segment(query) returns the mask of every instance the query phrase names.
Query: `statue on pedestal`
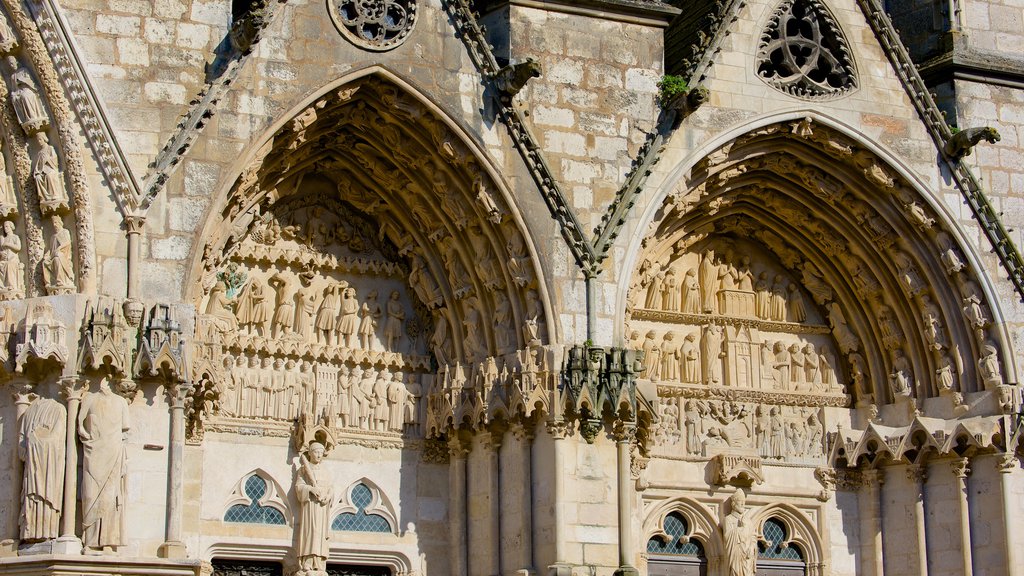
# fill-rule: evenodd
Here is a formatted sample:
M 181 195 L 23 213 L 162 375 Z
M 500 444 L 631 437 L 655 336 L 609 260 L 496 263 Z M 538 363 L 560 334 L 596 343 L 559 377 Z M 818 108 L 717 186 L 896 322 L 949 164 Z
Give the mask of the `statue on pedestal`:
M 130 427 L 127 400 L 111 391 L 108 379 L 104 378 L 100 383 L 98 392 L 90 393 L 83 398 L 78 418 L 78 434 L 83 447 L 81 495 L 82 509 L 83 542 L 87 554 L 109 553 L 125 543 L 126 465 L 125 436 Z
M 60 520 L 64 488 L 67 412 L 63 405 L 55 400 L 43 398 L 32 403 L 21 418 L 18 433 L 18 454 L 24 465 L 20 522 L 22 542 L 32 542 L 57 538 L 60 534 Z
M 331 520 L 330 513 L 334 498 L 334 490 L 327 472 L 321 465 L 325 452 L 325 446 L 318 442 L 311 442 L 306 452 L 300 456 L 300 465 L 295 483 L 295 492 L 300 505 L 300 514 L 298 526 L 297 551 L 296 555 L 300 566 L 296 576 L 326 576 L 326 564 L 329 553 L 330 530 Z

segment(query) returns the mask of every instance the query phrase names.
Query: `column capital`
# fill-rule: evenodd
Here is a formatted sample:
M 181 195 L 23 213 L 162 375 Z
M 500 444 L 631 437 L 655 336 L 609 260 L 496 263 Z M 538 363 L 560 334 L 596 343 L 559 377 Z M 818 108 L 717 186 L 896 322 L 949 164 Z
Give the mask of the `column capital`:
M 191 383 L 172 382 L 166 383 L 165 393 L 172 409 L 184 409 L 186 401 L 192 392 L 192 387 Z
M 448 449 L 450 457 L 454 459 L 465 459 L 469 453 L 468 443 L 464 442 L 456 436 L 454 436 L 448 439 Z
M 124 223 L 127 234 L 131 235 L 134 234 L 140 234 L 145 224 L 146 220 L 146 216 L 132 214 L 124 217 Z
M 78 376 L 70 376 L 59 379 L 60 394 L 69 402 L 76 401 L 80 401 L 89 388 L 89 380 Z
M 636 425 L 631 422 L 624 422 L 620 420 L 616 420 L 612 428 L 612 434 L 617 443 L 630 443 L 635 439 L 636 431 Z
M 927 464 L 909 464 L 906 469 L 907 478 L 919 484 L 924 484 L 927 480 Z
M 965 479 L 970 474 L 971 470 L 969 466 L 970 463 L 968 458 L 964 457 L 955 458 L 950 461 L 951 470 L 954 476 L 960 479 Z
M 1007 474 L 1011 473 L 1019 467 L 1017 456 L 1013 453 L 1003 453 L 997 455 L 997 465 L 1000 473 Z
M 861 473 L 863 486 L 874 487 L 881 486 L 885 481 L 885 471 L 879 468 L 870 468 L 862 471 Z
M 569 424 L 563 420 L 550 420 L 545 423 L 548 432 L 555 440 L 562 440 L 567 436 L 569 429 Z

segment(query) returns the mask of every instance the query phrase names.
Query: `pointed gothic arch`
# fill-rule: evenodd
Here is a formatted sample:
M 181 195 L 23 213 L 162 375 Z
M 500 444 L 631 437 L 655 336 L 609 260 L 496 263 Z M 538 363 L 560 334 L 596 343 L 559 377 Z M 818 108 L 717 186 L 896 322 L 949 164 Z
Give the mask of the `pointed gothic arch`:
M 443 367 L 444 374 L 478 376 L 498 361 L 494 372 L 515 369 L 519 352 L 554 340 L 556 332 L 535 248 L 512 197 L 481 150 L 458 125 L 411 86 L 383 68 L 373 67 L 350 75 L 319 90 L 279 121 L 242 161 L 234 179 L 213 204 L 195 253 L 186 296 L 197 304 L 199 349 L 194 366 L 221 382 L 234 372 L 221 360 L 225 350 L 250 372 L 282 372 L 294 381 L 279 385 L 283 390 L 302 390 L 306 380 L 318 391 L 322 381 L 337 379 L 361 395 L 387 396 L 396 387 Z M 357 399 L 349 406 L 319 392 L 291 393 L 287 407 L 264 408 L 258 400 L 237 399 L 251 384 L 240 378 L 230 403 L 265 419 L 287 420 L 308 409 L 317 420 L 329 414 L 343 425 L 399 433 L 421 409 L 397 406 L 407 392 L 394 390 L 389 413 L 360 414 Z M 414 401 L 428 394 L 423 385 Z
M 975 255 L 962 240 L 966 236 L 947 211 L 910 172 L 888 154 L 834 121 L 813 113 L 793 112 L 765 118 L 722 135 L 670 175 L 668 187 L 641 218 L 650 225 L 633 243 L 630 284 L 620 283 L 620 301 L 629 319 L 644 318 L 642 295 L 652 263 L 672 259 L 677 252 L 706 249 L 716 237 L 766 248 L 807 300 L 823 316 L 818 331 L 828 337 L 844 360 L 838 368 L 847 385 L 862 377 L 869 385 L 859 392 L 847 386 L 858 402 L 892 403 L 896 395 L 888 383 L 906 372 L 915 385 L 910 396 L 937 396 L 945 390 L 977 391 L 1015 380 L 1015 368 L 999 305 Z M 999 363 L 983 364 L 992 350 L 998 350 Z M 953 385 L 941 375 L 948 365 L 954 374 Z

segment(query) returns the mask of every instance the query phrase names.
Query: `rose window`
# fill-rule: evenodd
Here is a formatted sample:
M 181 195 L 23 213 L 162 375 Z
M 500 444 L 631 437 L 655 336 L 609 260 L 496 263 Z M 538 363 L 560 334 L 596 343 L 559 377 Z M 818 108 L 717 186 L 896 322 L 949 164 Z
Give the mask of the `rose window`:
M 335 25 L 346 39 L 363 48 L 376 51 L 388 50 L 400 45 L 412 30 L 415 23 L 417 6 L 415 0 L 328 0 L 328 7 Z

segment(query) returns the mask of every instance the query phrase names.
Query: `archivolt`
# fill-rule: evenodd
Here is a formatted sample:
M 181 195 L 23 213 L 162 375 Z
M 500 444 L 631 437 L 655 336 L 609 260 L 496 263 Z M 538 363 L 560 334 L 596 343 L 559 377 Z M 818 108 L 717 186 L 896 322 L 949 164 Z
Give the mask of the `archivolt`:
M 423 282 L 413 286 L 423 306 L 431 311 L 435 323 L 445 321 L 454 335 L 447 359 L 464 363 L 522 348 L 532 337 L 546 342 L 553 323 L 544 321 L 543 303 L 547 301 L 532 245 L 511 201 L 471 146 L 430 106 L 386 72 L 374 69 L 321 92 L 270 135 L 240 174 L 204 231 L 203 251 L 193 267 L 192 299 L 198 300 L 209 290 L 224 262 L 276 206 L 291 203 L 341 203 L 378 228 L 382 248 L 404 259 L 404 273 Z
M 640 271 L 646 263 L 665 261 L 707 239 L 720 237 L 752 240 L 770 251 L 794 278 L 798 277 L 828 319 L 838 347 L 845 357 L 846 379 L 858 385 L 852 391 L 862 403 L 890 403 L 898 393 L 886 384 L 909 372 L 912 396 L 936 396 L 946 388 L 968 392 L 993 387 L 1005 380 L 991 354 L 1003 348 L 986 298 L 945 220 L 897 173 L 872 152 L 838 131 L 806 119 L 767 125 L 729 142 L 696 164 L 686 178 L 655 213 L 639 255 Z M 628 306 L 635 307 L 641 287 L 641 274 L 634 274 Z

